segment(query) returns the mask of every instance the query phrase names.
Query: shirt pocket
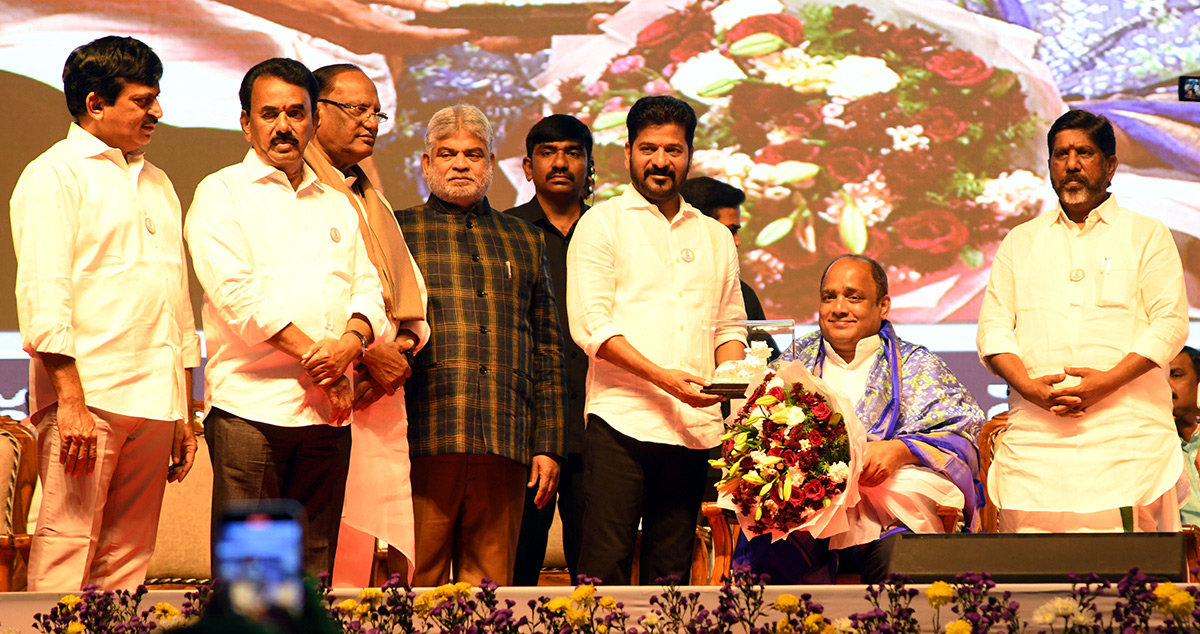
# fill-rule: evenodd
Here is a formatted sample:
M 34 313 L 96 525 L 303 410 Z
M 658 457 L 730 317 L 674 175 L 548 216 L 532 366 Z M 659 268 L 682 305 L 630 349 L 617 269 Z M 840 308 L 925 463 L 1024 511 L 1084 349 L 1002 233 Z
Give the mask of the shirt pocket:
M 1134 281 L 1134 276 L 1131 271 L 1114 269 L 1107 272 L 1101 272 L 1097 277 L 1098 283 L 1096 306 L 1103 308 L 1127 308 L 1132 305 L 1135 292 Z

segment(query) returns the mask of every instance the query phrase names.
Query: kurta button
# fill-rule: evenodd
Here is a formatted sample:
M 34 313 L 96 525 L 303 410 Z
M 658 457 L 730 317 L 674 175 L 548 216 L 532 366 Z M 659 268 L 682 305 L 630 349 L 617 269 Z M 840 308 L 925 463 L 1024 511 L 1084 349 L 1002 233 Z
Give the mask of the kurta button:
M 571 352 L 571 359 L 577 359 L 578 357 L 578 352 L 573 352 L 575 351 Z
M 488 374 L 488 368 L 485 366 L 480 365 L 482 366 L 479 367 L 479 374 L 484 375 Z
M 484 326 L 480 326 L 479 328 L 479 332 L 483 334 L 488 334 L 489 330 L 488 327 Z
M 570 395 L 570 399 L 572 400 L 576 400 L 578 398 L 578 394 L 574 392 L 573 391 Z
M 480 297 L 484 297 L 486 296 L 486 292 L 483 290 L 477 290 L 477 296 Z
M 473 223 L 470 219 L 465 222 L 465 226 L 468 230 L 473 228 Z
M 472 254 L 470 259 L 474 262 L 479 262 L 481 258 L 478 254 Z

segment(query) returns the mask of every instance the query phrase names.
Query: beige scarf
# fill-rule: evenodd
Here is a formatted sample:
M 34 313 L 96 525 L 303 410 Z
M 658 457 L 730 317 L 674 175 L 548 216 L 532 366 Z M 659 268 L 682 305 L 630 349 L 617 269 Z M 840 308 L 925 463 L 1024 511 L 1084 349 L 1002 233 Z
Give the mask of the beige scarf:
M 359 226 L 370 260 L 378 272 L 383 290 L 383 300 L 388 317 L 396 322 L 424 320 L 426 315 L 425 307 L 422 301 L 410 252 L 391 209 L 387 208 L 363 170 L 356 165 L 350 168 L 349 176 L 355 176 L 353 190 L 347 186 L 343 174 L 333 166 L 314 139 L 305 151 L 305 160 L 316 174 L 321 183 L 332 187 L 347 196 L 359 214 Z

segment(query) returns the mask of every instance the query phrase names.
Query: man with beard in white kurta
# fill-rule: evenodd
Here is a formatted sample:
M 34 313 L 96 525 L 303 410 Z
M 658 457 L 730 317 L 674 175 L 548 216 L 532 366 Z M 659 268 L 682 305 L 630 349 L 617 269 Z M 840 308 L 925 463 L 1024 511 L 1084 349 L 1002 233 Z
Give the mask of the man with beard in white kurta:
M 371 585 L 370 573 L 376 537 L 389 545 L 388 570 L 411 579 L 414 553 L 414 527 L 407 434 L 407 421 L 403 385 L 410 373 L 409 359 L 428 339 L 430 330 L 425 320 L 426 294 L 423 278 L 409 251 L 388 202 L 372 184 L 360 164 L 371 156 L 380 125 L 388 116 L 381 111 L 377 88 L 362 70 L 348 63 L 317 68 L 319 125 L 304 157 L 320 180 L 346 195 L 358 213 L 360 230 L 370 258 L 380 277 L 387 322 L 376 343 L 364 352 L 355 379 L 355 410 L 360 410 L 351 426 L 353 442 L 333 574 L 334 585 L 360 587 Z
M 1167 382 L 1167 367 L 1186 339 L 1188 321 L 1181 262 L 1169 230 L 1160 222 L 1120 207 L 1107 190 L 1118 164 L 1112 125 L 1103 117 L 1079 110 L 1066 113 L 1053 124 L 1048 135 L 1050 177 L 1060 203 L 1059 208 L 1013 229 L 997 252 L 980 315 L 978 346 L 981 360 L 1011 386 L 1009 423 L 988 476 L 989 494 L 1000 510 L 1000 529 L 1012 532 L 1116 531 L 1177 531 L 1180 527 L 1175 487 L 1183 468 L 1172 416 L 1171 392 Z

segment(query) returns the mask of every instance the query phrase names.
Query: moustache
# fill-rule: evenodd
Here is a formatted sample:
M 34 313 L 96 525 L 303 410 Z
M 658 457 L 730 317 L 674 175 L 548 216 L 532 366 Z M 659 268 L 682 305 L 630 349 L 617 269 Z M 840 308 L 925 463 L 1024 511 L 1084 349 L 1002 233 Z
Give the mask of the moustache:
M 561 176 L 565 177 L 569 180 L 573 181 L 575 180 L 573 174 L 566 170 L 556 170 L 551 171 L 546 178 L 553 178 L 557 176 Z
M 298 144 L 298 141 L 295 136 L 287 132 L 279 133 L 273 136 L 271 140 L 272 145 L 283 143 Z
M 674 179 L 675 177 L 675 173 L 673 169 L 668 167 L 659 168 L 657 167 L 649 167 L 644 172 L 644 179 L 653 176 L 659 176 L 668 177 Z
M 143 121 L 143 125 L 156 125 L 160 119 L 152 115 L 146 115 Z

